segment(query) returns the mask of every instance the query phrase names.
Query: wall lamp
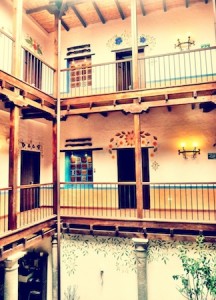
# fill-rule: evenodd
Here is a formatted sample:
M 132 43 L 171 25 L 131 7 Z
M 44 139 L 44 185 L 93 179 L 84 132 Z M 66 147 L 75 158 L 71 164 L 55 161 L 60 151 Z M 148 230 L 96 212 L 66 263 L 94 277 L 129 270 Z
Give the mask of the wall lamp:
M 191 154 L 191 156 L 194 160 L 196 158 L 197 154 L 200 154 L 200 148 L 199 150 L 195 144 L 194 147 L 194 148 L 190 150 L 185 149 L 185 145 L 183 143 L 182 145 L 182 149 L 178 150 L 178 153 L 179 155 L 182 154 L 184 159 L 188 159 L 188 154 Z
M 190 47 L 193 45 L 195 45 L 195 41 L 191 40 L 191 38 L 189 35 L 188 38 L 186 41 L 181 42 L 179 37 L 177 40 L 177 44 L 175 44 L 175 48 L 177 48 L 177 46 L 180 50 L 181 51 L 186 50 L 190 50 Z

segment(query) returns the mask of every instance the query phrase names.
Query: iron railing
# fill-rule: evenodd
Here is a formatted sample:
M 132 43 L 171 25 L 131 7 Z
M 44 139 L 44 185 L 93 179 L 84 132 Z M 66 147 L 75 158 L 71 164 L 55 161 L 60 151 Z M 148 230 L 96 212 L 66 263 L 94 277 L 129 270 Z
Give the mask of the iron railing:
M 143 219 L 164 220 L 175 221 L 179 220 L 186 221 L 216 221 L 216 183 L 148 183 L 143 183 L 143 209 L 142 213 Z M 82 182 L 70 183 L 61 183 L 60 199 L 61 211 L 62 216 L 94 217 L 121 218 L 128 219 L 137 218 L 138 213 L 137 204 L 135 182 L 113 183 L 90 183 Z
M 33 86 L 50 95 L 53 95 L 54 89 L 54 76 L 55 70 L 41 59 L 24 48 L 22 48 L 20 61 L 21 63 L 21 70 L 20 79 Z M 0 70 L 12 75 L 13 57 L 13 50 L 14 40 L 6 33 L 0 29 Z
M 143 200 L 140 204 L 136 197 L 136 186 L 135 182 L 120 182 L 116 183 L 106 182 L 101 183 L 89 182 L 62 182 L 60 185 L 60 215 L 63 217 L 71 217 L 94 218 L 118 220 L 137 220 L 152 221 L 163 220 L 173 222 L 183 221 L 184 222 L 202 222 L 211 223 L 216 221 L 216 182 L 202 183 L 155 183 L 147 182 L 143 183 Z M 53 184 L 34 184 L 32 185 L 20 186 L 17 190 L 17 209 L 16 213 L 17 219 L 17 228 L 41 222 L 54 216 L 53 207 Z M 9 204 L 9 196 L 10 188 L 0 188 L 0 234 L 7 232 L 9 228 L 8 223 L 10 219 L 10 214 L 8 210 Z M 140 211 L 141 205 L 141 216 Z
M 30 185 L 23 185 L 18 188 L 18 200 L 19 198 L 17 210 L 18 215 L 17 222 L 18 227 L 24 226 L 33 223 L 46 219 L 53 216 L 53 184 L 34 184 Z
M 164 54 L 140 58 L 138 62 L 139 89 L 149 89 L 166 87 L 184 85 L 207 82 L 216 80 L 216 64 L 214 63 L 216 60 L 216 46 L 208 48 Z M 111 93 L 133 89 L 132 80 L 132 59 L 127 59 L 125 60 L 120 60 L 103 64 L 88 65 L 85 67 L 77 67 L 75 71 L 80 74 L 74 83 L 74 70 L 70 68 L 61 70 L 61 98 L 65 98 Z M 85 74 L 91 74 L 91 80 L 86 80 Z
M 0 234 L 6 232 L 8 229 L 8 201 L 10 188 L 0 188 Z
M 6 33 L 0 29 L 0 70 L 1 70 L 10 74 L 12 74 L 12 65 L 13 47 L 14 40 Z
M 16 223 L 18 228 L 36 223 L 41 222 L 46 219 L 53 217 L 53 184 L 34 184 L 32 185 L 23 185 L 17 188 L 17 204 L 16 211 L 12 213 L 16 215 Z M 0 191 L 0 234 L 7 232 L 10 228 L 9 223 L 11 219 L 9 208 L 9 194 L 13 190 L 10 188 L 1 188 Z

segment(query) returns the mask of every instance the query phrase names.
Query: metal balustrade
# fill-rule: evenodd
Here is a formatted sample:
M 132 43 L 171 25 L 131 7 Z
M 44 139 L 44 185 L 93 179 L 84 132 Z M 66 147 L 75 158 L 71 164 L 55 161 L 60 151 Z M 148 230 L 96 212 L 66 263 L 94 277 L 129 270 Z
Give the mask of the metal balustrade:
M 138 67 L 139 89 L 150 89 L 175 86 L 192 84 L 197 83 L 202 83 L 216 80 L 216 64 L 214 63 L 216 60 L 216 47 L 210 47 L 208 48 L 177 52 L 140 58 L 138 60 Z M 76 70 L 80 75 L 74 84 L 73 80 L 74 69 L 69 68 L 61 70 L 61 98 L 77 97 L 98 94 L 103 94 L 129 90 L 133 89 L 132 82 L 132 59 L 125 60 L 120 60 L 103 64 L 88 65 L 85 67 L 81 67 L 77 66 Z M 91 74 L 91 80 L 86 80 L 85 74 Z
M 31 185 L 27 185 L 18 187 L 18 192 L 17 215 L 17 221 L 18 227 L 24 226 L 30 224 L 46 219 L 53 216 L 53 184 L 33 184 Z
M 216 183 L 143 183 L 143 219 L 178 221 L 216 221 Z M 137 204 L 135 183 L 90 183 L 79 182 L 75 183 L 61 183 L 60 197 L 61 213 L 62 216 L 71 216 L 103 218 L 122 218 L 126 219 L 137 218 Z
M 60 213 L 61 217 L 68 217 L 95 218 L 115 220 L 140 220 L 149 221 L 192 222 L 198 222 L 215 223 L 216 219 L 216 182 L 202 183 L 155 183 L 147 182 L 143 183 L 143 187 L 142 218 L 138 217 L 138 202 L 136 198 L 136 187 L 135 182 L 122 182 L 117 183 L 105 182 L 101 183 L 89 182 L 62 182 L 60 185 Z M 17 221 L 17 228 L 41 222 L 48 219 L 53 218 L 53 184 L 36 184 L 17 187 L 17 209 L 16 213 Z M 8 231 L 9 213 L 8 214 L 10 188 L 0 188 L 0 235 Z
M 8 199 L 10 188 L 0 188 L 0 234 L 6 232 L 8 229 Z
M 12 38 L 6 33 L 0 29 L 0 70 L 1 70 L 10 74 L 12 74 L 12 64 L 13 46 L 14 42 Z

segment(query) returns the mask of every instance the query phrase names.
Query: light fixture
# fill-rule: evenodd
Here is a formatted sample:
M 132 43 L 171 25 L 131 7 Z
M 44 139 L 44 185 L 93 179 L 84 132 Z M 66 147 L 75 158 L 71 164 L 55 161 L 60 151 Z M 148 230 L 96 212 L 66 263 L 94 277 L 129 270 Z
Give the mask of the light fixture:
M 200 149 L 198 149 L 196 144 L 194 144 L 194 148 L 192 149 L 188 149 L 190 150 L 185 149 L 185 145 L 184 142 L 181 146 L 183 147 L 179 150 L 178 151 L 179 156 L 181 154 L 182 154 L 184 159 L 188 159 L 188 154 L 191 154 L 191 156 L 194 160 L 196 158 L 197 154 L 200 154 Z
M 191 38 L 189 35 L 188 38 L 186 41 L 182 41 L 181 43 L 180 38 L 177 39 L 177 44 L 175 44 L 175 48 L 177 48 L 177 46 L 180 50 L 181 51 L 186 50 L 190 50 L 190 47 L 193 45 L 195 45 L 195 41 L 191 40 Z

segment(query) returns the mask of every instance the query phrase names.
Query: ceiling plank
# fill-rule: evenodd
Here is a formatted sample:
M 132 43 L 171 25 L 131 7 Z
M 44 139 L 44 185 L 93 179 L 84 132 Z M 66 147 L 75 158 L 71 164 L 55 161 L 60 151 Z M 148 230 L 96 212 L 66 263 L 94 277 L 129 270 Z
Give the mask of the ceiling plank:
M 144 5 L 143 0 L 140 0 L 140 5 L 141 11 L 143 16 L 146 16 L 146 13 Z
M 99 8 L 96 2 L 94 0 L 92 3 L 100 19 L 103 24 L 107 23 L 106 22 L 106 21 Z
M 166 0 L 163 0 L 163 9 L 165 13 L 167 11 L 167 7 Z
M 114 0 L 118 9 L 120 15 L 122 20 L 126 19 L 125 18 L 124 12 L 123 11 L 118 0 Z
M 79 20 L 83 26 L 84 27 L 86 28 L 87 26 L 87 24 L 78 11 L 74 5 L 72 5 L 70 6 Z

